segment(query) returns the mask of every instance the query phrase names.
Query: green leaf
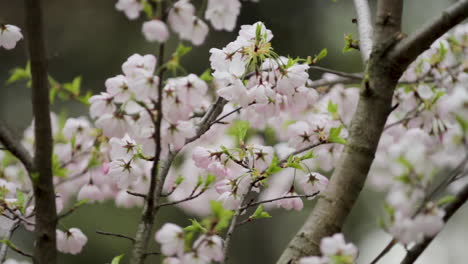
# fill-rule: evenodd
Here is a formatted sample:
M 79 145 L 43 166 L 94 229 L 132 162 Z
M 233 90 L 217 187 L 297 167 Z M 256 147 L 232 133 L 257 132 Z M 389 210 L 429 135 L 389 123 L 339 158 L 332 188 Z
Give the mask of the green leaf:
M 340 137 L 341 129 L 342 131 L 343 126 L 338 127 L 332 128 L 330 130 L 329 136 L 327 140 L 330 142 L 342 144 L 346 144 L 346 140 L 345 139 Z
M 213 79 L 213 77 L 211 73 L 211 69 L 208 69 L 203 72 L 204 73 L 200 76 L 200 80 L 201 79 L 206 82 L 211 82 Z
M 147 17 L 149 19 L 153 18 L 153 8 L 151 4 L 147 1 L 144 1 L 143 4 L 143 10 Z
M 9 78 L 6 82 L 6 84 L 10 84 L 15 82 L 25 80 L 30 80 L 31 78 L 30 63 L 29 61 L 25 67 L 25 68 L 18 67 L 13 69 Z
M 278 161 L 279 161 L 278 156 L 275 155 L 272 160 L 269 166 L 266 171 L 267 176 L 268 175 L 271 175 L 276 173 L 282 170 L 283 169 L 279 166 Z
M 216 201 L 210 201 L 211 207 L 212 212 L 214 217 L 217 221 L 217 226 L 216 224 L 215 229 L 218 233 L 219 232 L 223 230 L 229 226 L 230 222 L 231 219 L 234 213 L 233 211 L 224 209 L 223 205 L 220 202 Z
M 311 150 L 304 155 L 299 158 L 301 161 L 304 160 L 310 159 L 315 157 L 313 153 L 313 150 Z
M 175 181 L 175 185 L 179 185 L 184 181 L 184 177 L 181 175 L 179 175 L 177 179 Z
M 180 43 L 177 48 L 174 55 L 180 58 L 181 57 L 189 53 L 192 49 L 192 47 L 190 46 L 186 46 L 182 43 Z
M 62 167 L 57 155 L 55 154 L 53 154 L 52 161 L 52 167 L 54 176 L 60 177 L 63 178 L 67 177 L 68 172 L 66 168 Z
M 268 212 L 264 211 L 264 205 L 259 205 L 255 211 L 251 216 L 252 219 L 270 218 L 271 218 L 271 216 Z
M 77 76 L 79 77 L 75 77 L 72 82 L 68 83 L 66 83 L 63 85 L 64 89 L 68 91 L 72 94 L 76 96 L 77 96 L 80 94 L 81 84 L 81 76 Z
M 24 207 L 26 199 L 24 194 L 21 190 L 17 189 L 16 192 L 16 196 L 17 200 L 16 204 L 20 211 L 24 216 L 25 213 L 25 207 Z
M 216 177 L 212 174 L 208 174 L 205 180 L 203 189 L 206 189 L 210 187 L 212 183 L 214 183 L 216 181 Z
M 437 201 L 437 205 L 440 206 L 454 202 L 456 199 L 457 198 L 453 195 L 447 195 L 443 197 L 442 197 Z
M 455 117 L 460 126 L 461 126 L 463 133 L 467 133 L 468 131 L 468 121 L 461 116 L 459 115 L 455 115 Z
M 345 45 L 343 49 L 343 53 L 344 53 L 355 50 L 357 47 L 359 42 L 356 40 L 354 40 L 351 34 L 345 34 L 345 38 L 344 36 L 345 41 Z
M 117 256 L 113 258 L 111 264 L 119 264 L 121 259 L 123 258 L 125 254 L 124 254 Z
M 334 119 L 338 119 L 339 117 L 338 109 L 338 105 L 333 103 L 330 99 L 327 106 L 327 111 L 331 114 Z
M 79 96 L 77 98 L 78 101 L 87 106 L 91 105 L 90 104 L 89 100 L 93 95 L 94 94 L 90 91 L 87 91 L 85 95 Z
M 392 206 L 387 203 L 384 203 L 384 209 L 391 218 L 395 213 L 395 209 Z
M 230 128 L 228 130 L 228 134 L 235 137 L 236 140 L 240 143 L 244 142 L 246 138 L 248 130 L 249 130 L 250 126 L 249 122 L 248 121 L 240 120 L 235 120 L 232 124 Z
M 190 232 L 196 233 L 197 232 L 205 233 L 207 232 L 206 228 L 201 225 L 196 219 L 188 219 L 191 221 L 191 225 L 188 226 L 184 228 L 185 231 Z
M 315 55 L 313 61 L 312 59 L 312 64 L 314 64 L 326 57 L 328 55 L 328 51 L 325 47 L 325 49 L 322 49 L 319 54 Z
M 304 170 L 302 166 L 298 163 L 289 163 L 288 162 L 287 167 L 296 168 L 294 169 Z

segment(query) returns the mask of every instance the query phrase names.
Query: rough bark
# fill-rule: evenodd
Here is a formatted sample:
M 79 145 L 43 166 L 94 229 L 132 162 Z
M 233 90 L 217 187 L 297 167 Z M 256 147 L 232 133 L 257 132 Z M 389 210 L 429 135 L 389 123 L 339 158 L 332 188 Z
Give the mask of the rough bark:
M 57 255 L 56 246 L 56 232 L 57 218 L 53 180 L 52 165 L 52 158 L 53 144 L 50 113 L 48 80 L 46 51 L 43 33 L 42 10 L 41 1 L 37 0 L 25 0 L 26 18 L 26 36 L 31 64 L 32 82 L 32 100 L 34 121 L 35 147 L 35 153 L 33 161 L 36 170 L 31 174 L 33 183 L 35 206 L 35 241 L 34 256 L 33 260 L 35 264 L 55 264 Z

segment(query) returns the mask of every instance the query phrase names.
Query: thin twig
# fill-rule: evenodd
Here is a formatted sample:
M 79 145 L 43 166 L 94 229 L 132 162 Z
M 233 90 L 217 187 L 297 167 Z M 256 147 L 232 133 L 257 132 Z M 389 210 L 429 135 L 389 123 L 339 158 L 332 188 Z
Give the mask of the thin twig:
M 33 258 L 33 255 L 24 251 L 15 245 L 9 240 L 3 240 L 2 243 L 4 244 L 10 249 L 16 252 L 21 255 L 25 256 L 26 257 Z
M 345 77 L 351 79 L 357 80 L 361 80 L 363 77 L 362 73 L 351 73 L 343 72 L 327 68 L 318 66 L 311 65 L 310 68 L 310 69 L 315 70 L 326 73 L 330 73 L 334 74 L 338 76 Z
M 127 194 L 134 196 L 144 198 L 142 199 L 146 199 L 147 196 L 144 194 L 139 193 L 128 190 L 127 191 L 126 190 Z
M 179 204 L 181 203 L 195 199 L 202 195 L 205 191 L 203 190 L 198 193 L 199 194 L 194 195 L 190 195 L 189 197 L 179 200 L 171 202 L 162 203 L 156 206 L 159 207 L 157 208 L 168 206 Z
M 5 235 L 2 239 L 3 240 L 11 240 L 12 236 L 19 226 L 20 221 L 15 219 Z M 4 263 L 7 255 L 8 248 L 9 248 L 7 244 L 5 243 L 3 243 L 0 248 L 0 263 Z
M 242 211 L 248 209 L 248 208 L 263 204 L 272 202 L 280 200 L 296 198 L 309 198 L 317 196 L 320 193 L 318 192 L 315 193 L 310 195 L 298 195 L 284 196 L 266 200 L 250 203 L 240 209 Z
M 129 240 L 133 243 L 135 243 L 135 239 L 129 236 L 117 233 L 113 233 L 104 231 L 97 230 L 96 233 L 102 235 L 115 237 L 122 238 Z

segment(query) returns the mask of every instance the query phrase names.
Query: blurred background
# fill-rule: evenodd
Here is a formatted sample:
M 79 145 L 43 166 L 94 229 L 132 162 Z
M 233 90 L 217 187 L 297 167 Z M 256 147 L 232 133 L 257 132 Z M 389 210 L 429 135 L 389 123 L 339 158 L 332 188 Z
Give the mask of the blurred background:
M 59 82 L 68 82 L 77 76 L 83 76 L 82 89 L 97 93 L 104 90 L 104 80 L 120 73 L 121 64 L 133 53 L 155 53 L 157 45 L 146 42 L 141 32 L 142 20 L 130 21 L 114 7 L 116 0 L 43 0 L 49 62 L 49 73 Z M 328 48 L 328 55 L 319 65 L 349 72 L 361 72 L 360 55 L 356 52 L 342 53 L 344 34 L 351 33 L 356 36 L 356 25 L 351 22 L 355 15 L 351 0 L 296 0 L 292 1 L 276 0 L 262 0 L 258 3 L 244 2 L 238 24 L 250 24 L 262 20 L 274 34 L 273 45 L 278 54 L 304 57 L 316 54 L 324 48 Z M 87 205 L 63 221 L 65 227 L 80 227 L 90 240 L 81 255 L 75 256 L 61 254 L 59 263 L 73 264 L 84 263 L 108 263 L 113 257 L 129 251 L 130 245 L 128 241 L 95 234 L 96 229 L 134 235 L 141 209 L 117 209 L 111 201 L 102 205 Z M 281 210 L 271 212 L 274 218 L 260 221 L 240 227 L 234 235 L 233 247 L 230 254 L 232 263 L 273 263 L 301 225 L 313 206 L 313 202 L 306 202 L 306 209 L 300 212 L 293 212 Z M 26 49 L 24 41 L 20 41 L 18 47 L 10 52 L 0 48 L 0 119 L 6 121 L 19 135 L 31 122 L 30 90 L 24 83 L 5 85 L 12 68 L 26 65 Z M 383 195 L 366 188 L 353 211 L 344 231 L 348 239 L 360 247 L 359 263 L 368 263 L 391 239 L 377 227 L 377 217 L 381 213 Z M 468 258 L 466 247 L 468 240 L 468 211 L 466 207 L 458 213 L 417 263 L 441 263 L 464 264 Z M 404 32 L 410 33 L 454 1 L 444 0 L 407 0 L 404 11 Z M 200 74 L 209 67 L 208 50 L 212 47 L 221 48 L 234 39 L 238 29 L 231 33 L 211 31 L 206 43 L 183 58 L 183 62 L 189 72 Z M 0 22 L 24 27 L 23 1 L 0 0 Z M 170 221 L 184 226 L 188 224 L 187 215 L 177 208 L 168 208 L 161 211 L 157 225 Z M 66 112 L 70 116 L 87 115 L 88 109 L 79 103 L 57 101 L 52 108 L 56 112 Z M 27 251 L 32 251 L 31 233 L 21 230 L 15 234 L 14 242 Z M 405 249 L 397 248 L 380 263 L 397 263 Z M 173 50 L 177 45 L 177 40 L 170 40 L 169 45 Z M 159 263 L 159 257 L 152 257 L 152 263 Z M 22 258 L 14 253 L 10 253 L 11 257 Z M 374 10 L 376 1 L 370 1 Z

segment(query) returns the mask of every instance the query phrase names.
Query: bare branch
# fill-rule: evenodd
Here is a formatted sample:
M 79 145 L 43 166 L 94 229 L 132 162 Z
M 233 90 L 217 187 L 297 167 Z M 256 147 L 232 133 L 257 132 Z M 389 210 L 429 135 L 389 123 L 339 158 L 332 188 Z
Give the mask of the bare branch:
M 127 192 L 126 190 L 127 194 L 134 196 L 144 198 L 142 199 L 146 199 L 147 196 L 144 194 L 139 193 L 135 192 L 134 192 L 127 190 Z
M 362 73 L 351 73 L 343 72 L 335 70 L 322 67 L 318 66 L 311 65 L 310 68 L 310 69 L 315 70 L 326 73 L 331 73 L 342 77 L 346 77 L 350 79 L 361 80 L 363 77 Z
M 463 189 L 457 194 L 455 200 L 444 208 L 445 211 L 444 222 L 447 222 L 456 212 L 468 199 L 468 185 L 465 185 Z M 437 235 L 436 236 L 429 238 L 424 239 L 421 243 L 419 243 L 411 248 L 407 253 L 401 264 L 413 264 L 416 260 L 424 251 L 430 244 Z
M 156 206 L 158 207 L 158 208 L 166 206 L 176 205 L 181 203 L 195 199 L 202 195 L 205 191 L 203 190 L 201 191 L 195 195 L 190 195 L 189 197 L 179 200 L 171 202 L 162 203 Z
M 369 4 L 367 0 L 354 0 L 354 3 L 358 18 L 357 19 L 358 23 L 359 39 L 359 44 L 363 62 L 366 63 L 368 60 L 372 49 L 373 41 L 373 31 L 372 22 Z
M 468 17 L 468 0 L 460 0 L 445 10 L 437 17 L 423 26 L 415 33 L 398 43 L 390 54 L 390 58 L 391 58 L 400 63 L 407 65 L 413 61 L 420 54 L 430 47 L 432 43 L 453 27 Z
M 113 233 L 104 231 L 96 230 L 96 233 L 102 235 L 115 237 L 122 238 L 129 240 L 133 243 L 135 243 L 135 239 L 126 235 L 121 234 L 117 233 Z
M 1 242 L 7 246 L 10 249 L 16 252 L 21 255 L 26 257 L 33 258 L 33 255 L 24 251 L 15 245 L 9 240 L 2 240 Z
M 2 150 L 6 150 L 12 153 L 15 157 L 19 159 L 25 167 L 28 172 L 30 173 L 34 171 L 34 167 L 33 160 L 31 156 L 28 151 L 24 148 L 20 140 L 16 139 L 5 124 L 2 122 L 0 122 L 0 141 L 4 147 Z
M 10 240 L 15 232 L 19 226 L 20 221 L 18 220 L 14 220 L 4 237 L 3 236 L 2 240 Z M 9 248 L 7 244 L 5 243 L 3 243 L 0 248 L 0 263 L 4 263 L 7 255 L 8 248 Z
M 259 205 L 276 201 L 281 200 L 296 198 L 309 198 L 314 197 L 320 193 L 318 192 L 315 193 L 310 195 L 298 195 L 284 196 L 271 199 L 265 200 L 260 201 L 247 204 L 247 205 L 242 207 L 241 210 L 245 210 L 251 207 Z

